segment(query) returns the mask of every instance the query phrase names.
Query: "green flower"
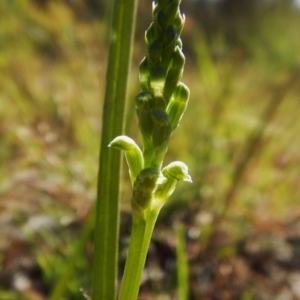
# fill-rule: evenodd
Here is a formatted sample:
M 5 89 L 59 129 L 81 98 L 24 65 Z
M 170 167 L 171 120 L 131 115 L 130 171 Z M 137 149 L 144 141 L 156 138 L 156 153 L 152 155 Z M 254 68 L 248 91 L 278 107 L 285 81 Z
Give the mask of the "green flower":
M 134 141 L 134 140 L 126 136 L 118 136 L 107 146 L 112 147 L 121 150 L 125 152 L 125 157 L 128 165 L 130 178 L 133 185 L 134 180 L 143 168 L 144 165 L 142 152 L 138 146 Z
M 163 176 L 168 179 L 159 187 L 159 188 L 155 194 L 155 197 L 157 201 L 162 202 L 162 204 L 168 199 L 175 189 L 176 185 L 179 180 L 187 181 L 188 182 L 192 182 L 191 176 L 188 173 L 188 168 L 183 162 L 179 161 L 176 161 L 171 163 L 162 170 L 162 172 Z

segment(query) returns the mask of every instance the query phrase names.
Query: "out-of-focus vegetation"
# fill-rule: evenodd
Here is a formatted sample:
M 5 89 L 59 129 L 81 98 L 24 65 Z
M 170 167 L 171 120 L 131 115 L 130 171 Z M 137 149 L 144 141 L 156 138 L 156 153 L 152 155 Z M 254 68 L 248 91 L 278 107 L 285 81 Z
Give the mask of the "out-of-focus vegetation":
M 184 79 L 191 89 L 191 100 L 183 121 L 172 137 L 166 162 L 181 158 L 188 164 L 194 183 L 187 187 L 182 185 L 162 212 L 155 236 L 142 289 L 145 299 L 169 299 L 176 294 L 174 258 L 175 236 L 173 224 L 181 221 L 186 227 L 188 257 L 190 264 L 190 299 L 276 299 L 273 293 L 286 298 L 299 297 L 300 265 L 296 254 L 299 250 L 300 148 L 299 96 L 300 24 L 300 12 L 291 7 L 288 1 L 277 1 L 271 4 L 257 2 L 239 11 L 236 6 L 211 4 L 194 1 L 182 4 L 187 17 L 183 40 L 187 63 Z M 1 0 L 0 5 L 0 238 L 0 299 L 47 299 L 63 276 L 95 197 L 99 140 L 106 67 L 108 26 L 104 1 L 14 0 Z M 92 247 L 91 241 L 74 263 L 64 299 L 83 299 L 81 288 L 88 291 L 90 287 Z M 137 67 L 144 54 L 142 35 L 150 19 L 150 1 L 140 1 L 131 91 L 134 96 L 138 92 Z M 120 252 L 122 258 L 126 249 L 128 224 L 127 217 L 129 194 L 126 184 L 128 178 L 124 171 L 124 216 L 122 220 Z M 128 134 L 136 138 L 138 134 L 132 99 L 128 99 Z M 287 270 L 289 265 L 295 266 L 292 273 Z

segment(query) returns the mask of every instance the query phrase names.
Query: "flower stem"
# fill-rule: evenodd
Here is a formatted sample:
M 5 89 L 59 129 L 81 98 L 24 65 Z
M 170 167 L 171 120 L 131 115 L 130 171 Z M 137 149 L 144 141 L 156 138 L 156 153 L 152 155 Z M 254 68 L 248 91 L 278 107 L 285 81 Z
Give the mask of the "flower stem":
M 145 219 L 141 219 L 133 218 L 131 237 L 130 242 L 127 259 L 120 291 L 118 300 L 133 300 L 138 298 L 139 288 L 146 259 L 147 254 L 153 230 L 159 211 L 156 206 L 155 208 L 147 210 L 145 213 Z

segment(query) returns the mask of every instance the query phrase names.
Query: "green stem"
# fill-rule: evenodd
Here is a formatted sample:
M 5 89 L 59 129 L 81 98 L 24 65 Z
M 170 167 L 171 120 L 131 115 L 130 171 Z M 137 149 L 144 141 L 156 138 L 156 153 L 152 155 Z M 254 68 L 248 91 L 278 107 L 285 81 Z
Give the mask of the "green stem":
M 116 298 L 117 266 L 119 224 L 119 203 L 118 199 L 119 195 L 121 155 L 119 151 L 112 150 L 107 147 L 110 142 L 117 136 L 122 134 L 124 126 L 124 115 L 125 101 L 132 48 L 137 4 L 137 0 L 114 0 L 113 13 L 110 36 L 109 59 L 106 78 L 107 80 L 103 113 L 102 139 L 100 152 L 98 181 L 94 246 L 93 282 L 92 291 L 92 300 L 112 300 Z
M 145 213 L 145 219 L 133 220 L 131 236 L 129 248 L 122 282 L 119 296 L 118 300 L 134 300 L 138 298 L 139 288 L 146 259 L 147 254 L 152 234 L 154 227 L 159 211 L 156 206 L 156 208 L 151 210 L 149 208 Z
M 154 149 L 152 145 L 151 146 L 145 147 L 144 148 L 143 154 L 144 158 L 144 168 L 152 166 L 151 165 L 152 158 L 153 154 L 153 151 Z

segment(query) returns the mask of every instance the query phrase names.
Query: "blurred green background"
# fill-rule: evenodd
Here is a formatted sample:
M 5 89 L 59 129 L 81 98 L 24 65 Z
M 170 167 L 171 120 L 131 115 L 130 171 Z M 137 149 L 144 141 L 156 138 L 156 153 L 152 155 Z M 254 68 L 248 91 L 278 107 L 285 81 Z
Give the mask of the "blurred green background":
M 300 51 L 300 11 L 293 1 L 255 1 L 245 0 L 201 1 L 183 0 L 182 9 L 187 18 L 182 38 L 187 61 L 183 81 L 191 90 L 190 103 L 179 127 L 172 136 L 166 161 L 181 160 L 188 164 L 193 184 L 179 184 L 178 188 L 161 213 L 150 252 L 140 299 L 176 299 L 176 281 L 173 273 L 176 269 L 174 224 L 183 223 L 185 228 L 190 271 L 190 299 L 276 299 L 274 292 L 283 299 L 300 299 L 299 291 L 293 285 L 300 286 L 300 263 L 298 258 L 300 239 L 300 121 L 300 77 L 299 73 Z M 48 299 L 64 276 L 95 198 L 98 154 L 100 144 L 102 107 L 105 83 L 111 1 L 49 0 L 0 0 L 0 299 Z M 140 142 L 134 108 L 134 97 L 140 90 L 138 82 L 138 65 L 145 53 L 143 33 L 151 21 L 151 1 L 140 0 L 131 81 L 127 106 L 126 134 Z M 83 290 L 90 290 L 92 255 L 92 233 L 80 256 L 73 263 L 63 299 L 83 299 Z M 130 187 L 126 167 L 123 174 L 120 252 L 120 274 L 123 266 L 130 229 Z M 296 266 L 291 275 L 290 265 Z

